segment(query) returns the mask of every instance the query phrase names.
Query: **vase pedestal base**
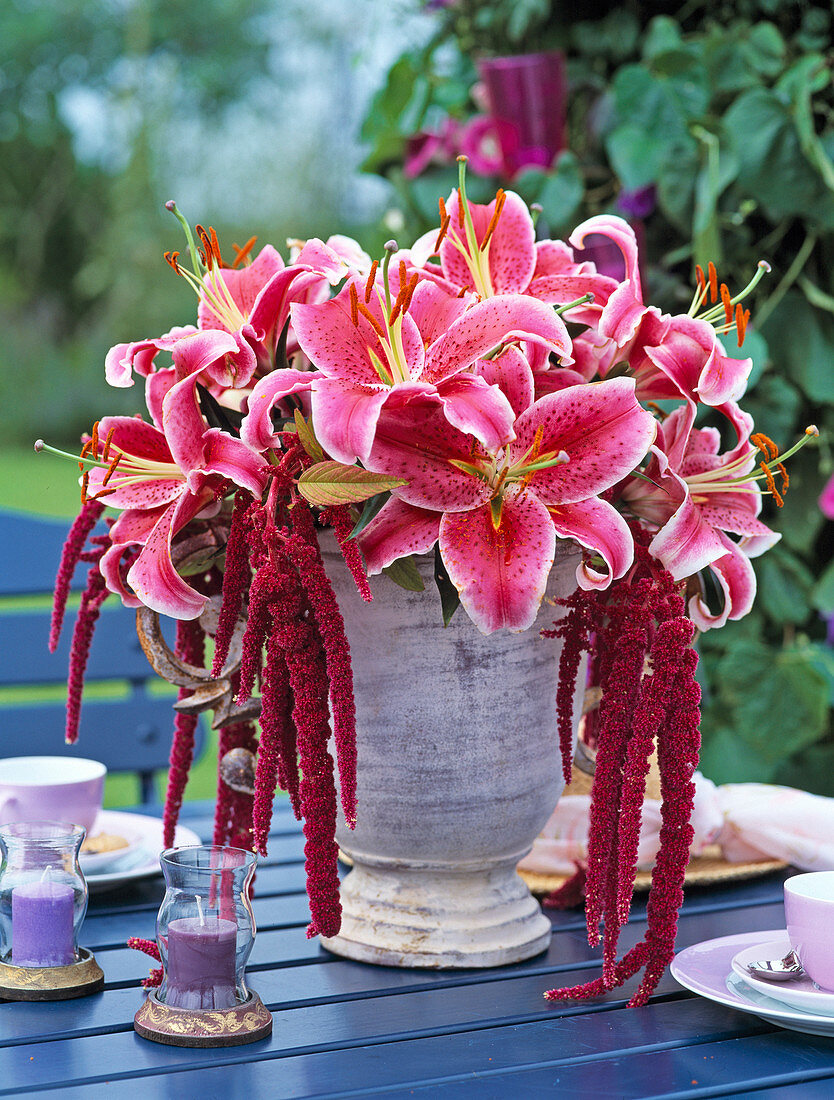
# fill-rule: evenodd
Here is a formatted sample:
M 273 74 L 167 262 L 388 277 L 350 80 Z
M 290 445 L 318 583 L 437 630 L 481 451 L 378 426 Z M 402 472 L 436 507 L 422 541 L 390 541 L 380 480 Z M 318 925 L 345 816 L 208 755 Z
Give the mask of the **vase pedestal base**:
M 362 862 L 351 853 L 355 865 L 341 886 L 342 926 L 338 936 L 320 939 L 324 947 L 340 956 L 380 965 L 423 968 L 471 968 L 492 967 L 518 962 L 547 950 L 552 925 L 515 871 L 516 859 L 490 868 L 439 869 L 435 866 L 404 865 L 393 862 L 371 865 Z

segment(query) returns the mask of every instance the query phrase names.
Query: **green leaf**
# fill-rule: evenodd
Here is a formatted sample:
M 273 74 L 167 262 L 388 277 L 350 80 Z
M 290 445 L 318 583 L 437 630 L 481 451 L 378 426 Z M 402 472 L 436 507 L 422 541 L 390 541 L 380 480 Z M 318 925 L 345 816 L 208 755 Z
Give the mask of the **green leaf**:
M 744 782 L 768 783 L 774 780 L 778 763 L 764 761 L 756 749 L 742 741 L 732 729 L 711 723 L 712 713 L 705 710 L 702 725 L 702 741 L 699 766 L 702 773 L 717 784 Z
M 334 460 L 327 460 L 311 467 L 301 474 L 297 483 L 300 494 L 311 504 L 322 507 L 359 502 L 381 493 L 406 484 L 405 480 L 389 475 L 371 472 L 356 466 L 342 464 Z
M 834 344 L 834 317 L 814 309 L 799 291 L 791 290 L 785 296 L 762 327 L 772 356 L 774 370 L 795 382 L 813 403 L 834 405 L 834 387 L 831 374 L 832 348 Z M 762 423 L 761 429 L 767 431 L 766 425 Z
M 827 615 L 834 615 L 834 562 L 831 562 L 822 574 L 812 589 L 811 598 L 812 605 L 821 612 Z
M 576 156 L 567 150 L 560 154 L 553 171 L 547 176 L 539 194 L 538 200 L 543 208 L 543 213 L 551 230 L 569 226 L 573 221 L 584 196 L 584 182 L 579 162 Z
M 786 450 L 796 439 L 796 426 L 803 403 L 801 396 L 795 386 L 791 385 L 782 375 L 780 365 L 776 364 L 781 373 L 770 371 L 764 374 L 752 390 L 743 397 L 743 408 L 752 416 L 757 430 L 765 433 L 777 443 L 781 450 Z
M 459 593 L 452 583 L 441 557 L 439 545 L 435 546 L 434 577 L 441 600 L 441 607 L 444 626 L 448 626 L 460 603 Z
M 805 621 L 809 612 L 809 595 L 813 579 L 812 574 L 797 557 L 779 545 L 754 563 L 758 581 L 757 600 L 762 609 L 778 624 L 799 624 Z
M 382 572 L 403 589 L 410 591 L 420 592 L 425 590 L 425 585 L 412 557 L 408 556 L 396 560 L 388 566 L 382 568 Z
M 348 538 L 356 538 L 379 512 L 384 506 L 390 497 L 390 493 L 385 492 L 369 498 L 364 505 L 362 512 L 351 532 Z
M 305 418 L 297 408 L 294 412 L 294 419 L 297 435 L 306 453 L 317 463 L 324 461 L 324 452 L 316 438 L 311 424 Z
M 754 749 L 763 764 L 775 764 L 818 740 L 826 728 L 828 713 L 828 685 L 825 678 L 799 650 L 782 650 L 775 655 L 765 644 L 742 640 L 718 663 L 717 676 L 720 698 L 729 725 L 747 745 Z
M 668 53 L 680 49 L 682 45 L 682 34 L 678 23 L 669 16 L 657 16 L 651 20 L 643 39 L 642 48 L 642 55 L 644 59 L 651 60 L 662 54 Z

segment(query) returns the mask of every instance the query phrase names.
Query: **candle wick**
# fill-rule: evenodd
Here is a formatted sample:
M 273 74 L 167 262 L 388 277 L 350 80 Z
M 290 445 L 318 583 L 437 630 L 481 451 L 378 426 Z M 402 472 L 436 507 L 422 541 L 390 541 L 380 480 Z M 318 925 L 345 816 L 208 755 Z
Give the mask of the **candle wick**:
M 45 867 L 42 873 L 40 882 L 47 882 L 47 876 L 51 873 L 52 869 L 52 865 L 50 864 Z
M 202 900 L 200 896 L 196 894 L 195 898 L 197 905 L 200 923 L 201 926 L 205 926 L 206 923 L 202 904 Z

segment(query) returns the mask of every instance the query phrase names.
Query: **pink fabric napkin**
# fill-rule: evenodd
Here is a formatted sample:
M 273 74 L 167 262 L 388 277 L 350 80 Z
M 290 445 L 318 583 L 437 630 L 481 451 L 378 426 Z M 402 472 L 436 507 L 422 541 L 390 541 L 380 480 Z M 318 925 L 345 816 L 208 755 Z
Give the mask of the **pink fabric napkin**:
M 692 822 L 695 834 L 691 854 L 698 855 L 708 846 L 718 844 L 727 862 L 744 862 L 773 859 L 782 860 L 805 871 L 834 869 L 834 800 L 786 787 L 753 783 L 718 785 L 696 772 L 695 776 L 696 792 Z M 519 865 L 520 869 L 542 874 L 571 875 L 587 856 L 589 796 L 569 795 L 562 798 L 528 854 Z M 651 869 L 659 847 L 660 802 L 648 799 L 644 804 L 638 859 L 640 869 Z

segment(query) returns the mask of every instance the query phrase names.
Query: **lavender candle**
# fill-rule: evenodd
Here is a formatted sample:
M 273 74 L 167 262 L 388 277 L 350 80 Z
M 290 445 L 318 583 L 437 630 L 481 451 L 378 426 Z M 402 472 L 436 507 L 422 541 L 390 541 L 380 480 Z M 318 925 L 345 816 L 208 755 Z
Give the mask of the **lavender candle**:
M 207 916 L 178 918 L 170 921 L 167 931 L 168 955 L 167 962 L 165 1003 L 172 1007 L 187 1009 L 207 1009 L 222 1010 L 232 1008 L 237 1004 L 235 992 L 235 965 L 237 926 L 235 922 L 217 917 Z
M 12 889 L 12 964 L 18 966 L 50 967 L 68 965 L 75 961 L 73 926 L 74 912 L 74 890 L 70 885 L 44 880 L 20 885 Z

